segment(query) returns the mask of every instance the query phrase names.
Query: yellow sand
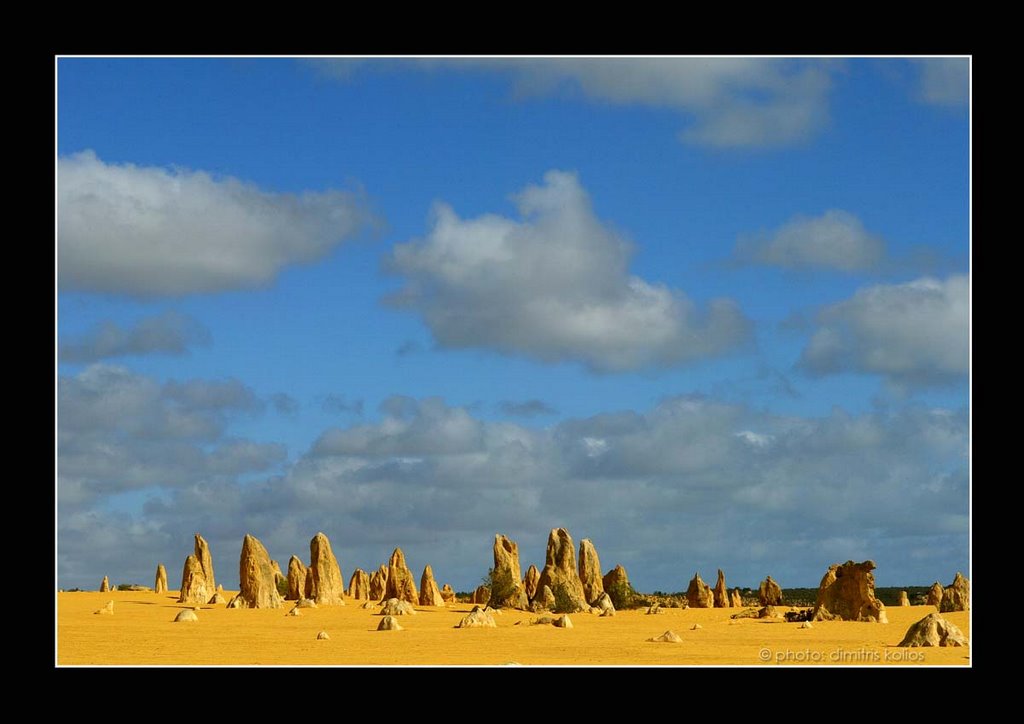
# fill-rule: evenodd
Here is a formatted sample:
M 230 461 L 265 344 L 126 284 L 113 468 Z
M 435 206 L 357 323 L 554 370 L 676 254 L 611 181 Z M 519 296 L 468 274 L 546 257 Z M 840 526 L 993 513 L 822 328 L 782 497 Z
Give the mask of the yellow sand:
M 665 609 L 657 616 L 628 610 L 606 618 L 588 614 L 572 614 L 573 629 L 527 625 L 537 615 L 507 610 L 496 616 L 498 629 L 453 629 L 473 606 L 459 603 L 449 608 L 418 607 L 419 615 L 398 617 L 405 631 L 378 633 L 379 609 L 365 610 L 353 599 L 344 607 L 303 608 L 299 617 L 284 616 L 293 604 L 274 610 L 227 609 L 224 605 L 203 606 L 195 623 L 172 623 L 180 608 L 176 592 L 57 593 L 59 665 L 499 665 L 513 662 L 524 665 L 758 665 L 797 664 L 969 665 L 970 648 L 896 648 L 909 626 L 936 609 L 928 606 L 886 608 L 890 623 L 817 622 L 812 629 L 800 629 L 798 623 L 771 623 L 750 619 L 730 621 L 729 615 L 743 609 Z M 670 628 L 682 637 L 683 643 L 654 643 L 645 641 Z M 969 613 L 943 614 L 969 637 Z M 115 600 L 113 616 L 93 614 L 109 600 Z M 331 640 L 315 640 L 320 629 L 328 632 Z M 704 628 L 690 630 L 696 622 Z

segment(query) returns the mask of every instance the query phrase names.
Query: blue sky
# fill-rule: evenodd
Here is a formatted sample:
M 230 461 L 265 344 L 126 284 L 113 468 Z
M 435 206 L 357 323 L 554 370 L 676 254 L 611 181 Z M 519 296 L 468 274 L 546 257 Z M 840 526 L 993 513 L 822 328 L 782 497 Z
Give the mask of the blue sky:
M 547 59 L 60 59 L 58 63 L 58 579 L 62 587 L 148 579 L 159 562 L 176 572 L 198 530 L 210 541 L 218 574 L 233 586 L 242 536 L 252 532 L 280 562 L 304 553 L 317 530 L 329 534 L 346 577 L 356 567 L 373 570 L 400 544 L 416 573 L 429 562 L 440 581 L 468 590 L 486 573 L 495 531 L 518 540 L 524 565 L 542 565 L 547 532 L 558 525 L 594 542 L 606 570 L 622 562 L 639 590 L 681 590 L 695 569 L 708 578 L 721 566 L 730 585 L 754 585 L 769 573 L 785 586 L 814 585 L 831 562 L 874 558 L 880 585 L 927 584 L 968 568 L 970 155 L 968 59 L 551 58 Z

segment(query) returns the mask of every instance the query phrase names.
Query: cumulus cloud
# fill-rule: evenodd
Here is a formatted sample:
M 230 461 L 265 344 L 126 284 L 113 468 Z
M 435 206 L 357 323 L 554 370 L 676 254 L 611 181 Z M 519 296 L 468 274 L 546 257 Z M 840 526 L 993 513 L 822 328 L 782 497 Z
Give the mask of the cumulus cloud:
M 632 245 L 593 213 L 589 197 L 573 174 L 550 170 L 541 186 L 529 186 L 515 197 L 521 220 L 490 214 L 473 219 L 460 219 L 451 207 L 440 203 L 435 209 L 432 229 L 426 238 L 397 245 L 389 258 L 389 269 L 405 278 L 406 286 L 389 301 L 420 314 L 441 346 L 452 348 L 485 348 L 548 362 L 579 361 L 595 371 L 610 372 L 671 366 L 732 351 L 749 337 L 749 322 L 732 299 L 713 299 L 703 311 L 682 292 L 648 282 L 628 272 Z
M 832 209 L 817 217 L 797 216 L 771 233 L 741 236 L 735 247 L 734 258 L 743 262 L 776 266 L 791 269 L 824 268 L 848 272 L 866 271 L 877 267 L 885 255 L 885 243 L 881 238 L 868 232 L 858 218 L 846 211 Z
M 531 417 L 557 414 L 558 411 L 542 400 L 532 399 L 523 401 L 503 400 L 498 403 L 498 408 L 503 414 L 511 416 Z
M 931 58 L 916 60 L 920 73 L 920 84 L 917 96 L 924 102 L 935 105 L 950 106 L 959 106 L 966 105 L 970 98 L 970 66 L 968 58 Z
M 133 325 L 126 328 L 110 321 L 104 322 L 78 337 L 61 343 L 59 349 L 59 361 L 73 363 L 87 363 L 124 356 L 157 354 L 186 355 L 194 346 L 210 344 L 210 332 L 197 320 L 172 309 L 159 315 L 140 319 Z
M 817 328 L 802 353 L 799 364 L 806 371 L 818 375 L 850 371 L 882 375 L 895 384 L 903 386 L 941 385 L 961 378 L 968 372 L 969 350 L 969 281 L 966 275 L 952 275 L 944 281 L 926 277 L 903 284 L 870 286 L 857 291 L 851 298 L 826 307 L 817 314 Z
M 778 146 L 802 142 L 817 133 L 829 120 L 828 99 L 831 82 L 827 65 L 817 61 L 761 58 L 550 58 L 542 59 L 431 59 L 400 65 L 427 70 L 442 68 L 510 73 L 518 96 L 555 95 L 585 98 L 596 102 L 672 109 L 681 112 L 689 123 L 679 134 L 684 142 L 718 148 L 736 148 Z M 344 60 L 317 61 L 314 65 L 330 77 L 347 80 L 358 70 L 394 68 L 400 64 Z
M 785 585 L 815 585 L 828 564 L 850 558 L 877 560 L 880 585 L 919 584 L 946 577 L 967 563 L 968 411 L 908 407 L 899 411 L 853 415 L 839 409 L 820 417 L 787 417 L 699 396 L 677 396 L 646 410 L 608 412 L 538 430 L 506 422 L 484 421 L 439 399 L 388 398 L 378 421 L 327 430 L 309 452 L 280 474 L 249 482 L 220 473 L 259 452 L 242 444 L 223 445 L 223 468 L 211 462 L 192 470 L 178 468 L 178 484 L 150 501 L 139 516 L 128 519 L 80 505 L 60 520 L 61 585 L 94 585 L 106 572 L 123 581 L 125 569 L 149 578 L 154 560 L 179 561 L 190 551 L 191 532 L 199 530 L 210 540 L 219 574 L 231 583 L 243 534 L 256 533 L 278 561 L 305 550 L 315 531 L 327 531 L 344 570 L 376 567 L 399 544 L 416 570 L 430 562 L 438 576 L 461 590 L 474 586 L 489 566 L 494 531 L 506 532 L 519 542 L 523 565 L 542 563 L 547 531 L 564 524 L 576 538 L 592 537 L 607 568 L 622 562 L 641 590 L 680 590 L 693 570 L 725 569 L 732 585 L 755 585 L 768 571 Z M 132 544 L 145 532 L 160 543 Z M 123 558 L 110 569 L 117 550 Z
M 61 290 L 119 293 L 142 296 L 178 295 L 257 287 L 271 282 L 288 265 L 316 262 L 365 227 L 372 219 L 360 194 L 332 190 L 294 194 L 268 192 L 236 178 L 214 176 L 202 171 L 103 162 L 91 150 L 58 159 L 58 279 Z

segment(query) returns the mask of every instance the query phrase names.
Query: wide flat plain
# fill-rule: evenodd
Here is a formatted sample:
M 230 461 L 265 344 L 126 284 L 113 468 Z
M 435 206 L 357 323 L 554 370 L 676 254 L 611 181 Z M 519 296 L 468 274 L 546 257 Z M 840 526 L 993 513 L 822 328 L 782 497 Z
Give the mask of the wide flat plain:
M 498 628 L 458 629 L 453 628 L 472 608 L 472 604 L 454 604 L 447 608 L 417 607 L 418 615 L 398 617 L 404 631 L 378 633 L 379 609 L 363 610 L 362 601 L 348 600 L 346 606 L 302 609 L 299 617 L 286 616 L 293 602 L 280 609 L 227 609 L 224 605 L 202 606 L 196 623 L 173 623 L 174 616 L 185 606 L 177 603 L 177 591 L 158 594 L 150 592 L 57 592 L 57 665 L 496 665 L 740 665 L 970 665 L 970 648 L 897 648 L 908 627 L 936 609 L 930 606 L 887 607 L 889 623 L 815 622 L 812 629 L 801 629 L 799 623 L 728 618 L 742 609 L 663 609 L 658 615 L 647 615 L 643 610 L 621 611 L 614 617 L 572 614 L 573 629 L 528 624 L 537 614 L 507 610 L 495 616 Z M 943 615 L 970 637 L 969 612 L 956 612 Z M 681 643 L 653 643 L 646 640 L 671 629 L 684 639 Z M 94 615 L 109 600 L 114 600 L 114 615 Z M 320 630 L 328 631 L 330 640 L 315 639 Z M 703 628 L 690 630 L 696 622 Z

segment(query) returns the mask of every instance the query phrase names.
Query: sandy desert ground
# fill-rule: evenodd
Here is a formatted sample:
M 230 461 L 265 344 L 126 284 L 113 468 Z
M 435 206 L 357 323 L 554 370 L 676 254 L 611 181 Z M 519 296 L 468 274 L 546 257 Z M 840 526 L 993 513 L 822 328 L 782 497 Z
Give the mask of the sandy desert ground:
M 619 612 L 614 618 L 574 613 L 572 629 L 527 625 L 536 614 L 507 610 L 496 616 L 498 629 L 453 629 L 473 605 L 460 603 L 447 608 L 417 607 L 419 615 L 398 617 L 405 630 L 395 632 L 375 631 L 381 616 L 350 599 L 347 606 L 303 609 L 299 617 L 286 616 L 292 602 L 280 609 L 230 610 L 223 605 L 203 606 L 195 623 L 172 623 L 181 606 L 174 593 L 134 592 L 65 592 L 57 594 L 58 631 L 56 659 L 58 665 L 504 665 L 737 665 L 750 666 L 786 664 L 907 665 L 970 665 L 970 648 L 897 648 L 908 626 L 935 610 L 929 606 L 887 608 L 889 624 L 821 622 L 802 630 L 800 624 L 728 618 L 740 609 L 666 609 L 654 616 L 640 610 Z M 969 612 L 943 614 L 969 637 Z M 645 641 L 670 629 L 682 636 L 682 643 L 656 643 Z M 113 599 L 114 615 L 94 615 L 94 611 Z M 331 640 L 316 640 L 320 630 L 328 631 Z M 696 622 L 703 628 L 690 630 Z

